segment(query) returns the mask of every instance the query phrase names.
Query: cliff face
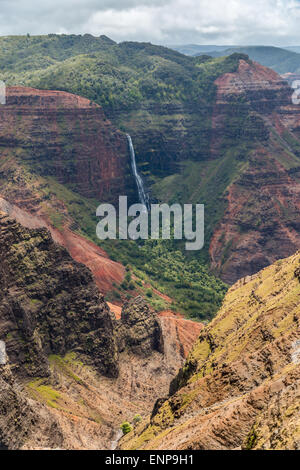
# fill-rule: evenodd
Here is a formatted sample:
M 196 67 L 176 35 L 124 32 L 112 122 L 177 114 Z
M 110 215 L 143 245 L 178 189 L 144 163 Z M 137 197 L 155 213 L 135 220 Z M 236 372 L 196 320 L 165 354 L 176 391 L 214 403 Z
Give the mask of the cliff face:
M 137 355 L 148 357 L 153 351 L 157 351 L 163 353 L 163 338 L 161 325 L 157 316 L 146 303 L 142 297 L 138 296 L 133 300 L 124 304 L 121 314 L 121 318 L 119 324 L 119 349 L 122 351 L 127 348 Z
M 300 172 L 300 142 L 299 137 L 300 107 L 292 104 L 293 90 L 275 73 L 256 63 L 248 63 L 242 60 L 236 73 L 226 74 L 215 81 L 218 89 L 212 124 L 213 130 L 211 145 L 211 156 L 218 159 L 225 152 L 230 152 L 230 146 L 235 145 L 236 161 L 230 182 L 226 187 L 221 198 L 224 202 L 224 214 L 217 223 L 210 242 L 209 250 L 212 268 L 227 282 L 231 283 L 246 275 L 254 273 L 279 258 L 291 255 L 300 247 L 299 229 L 300 225 Z M 238 140 L 242 145 L 236 147 Z
M 0 186 L 1 204 L 6 211 L 19 219 L 20 223 L 30 228 L 45 227 L 50 230 L 54 240 L 66 248 L 75 260 L 83 263 L 92 270 L 97 284 L 101 291 L 105 293 L 112 289 L 113 284 L 122 282 L 125 268 L 120 264 L 110 260 L 107 254 L 94 244 L 74 231 L 89 231 L 89 237 L 94 236 L 97 220 L 95 216 L 96 208 L 100 202 L 116 202 L 120 194 L 132 194 L 135 190 L 135 182 L 131 175 L 129 153 L 126 136 L 116 129 L 105 117 L 101 107 L 84 98 L 64 92 L 38 90 L 22 87 L 7 88 L 6 105 L 0 107 L 1 126 L 0 133 L 1 150 L 0 155 Z M 76 215 L 80 217 L 82 223 L 79 226 Z M 75 209 L 75 214 L 71 213 L 71 208 Z
M 73 370 L 76 364 L 85 365 L 84 373 L 91 368 L 96 376 L 100 373 L 110 377 L 116 377 L 119 371 L 118 354 L 113 318 L 88 269 L 71 258 L 66 250 L 55 244 L 45 229 L 26 229 L 2 212 L 0 216 L 1 276 L 0 321 L 1 354 L 0 377 L 0 447 L 9 449 L 74 448 L 105 446 L 105 435 L 109 436 L 113 423 L 109 422 L 100 428 L 98 421 L 103 412 L 99 404 L 100 398 L 94 395 L 94 405 L 90 397 L 94 394 L 92 377 L 88 378 L 81 372 L 82 379 Z M 78 396 L 82 397 L 81 404 L 77 403 Z M 63 360 L 66 354 L 69 362 Z M 75 357 L 81 358 L 76 363 Z
M 121 318 L 116 320 L 98 290 L 91 273 L 85 266 L 74 261 L 64 248 L 54 243 L 49 232 L 44 228 L 25 228 L 5 213 L 0 212 L 0 369 L 0 448 L 19 449 L 59 448 L 66 449 L 109 449 L 123 421 L 130 420 L 138 413 L 145 417 L 158 397 L 167 393 L 170 381 L 184 361 L 184 353 L 179 347 L 181 339 L 169 334 L 167 321 L 162 326 L 160 319 L 141 297 L 132 300 L 123 307 Z M 190 333 L 183 343 L 188 350 L 196 334 Z M 15 208 L 14 212 L 23 223 L 27 221 L 24 212 Z M 32 225 L 42 221 L 31 218 Z
M 134 181 L 131 181 L 129 155 L 126 136 L 116 129 L 105 117 L 101 107 L 84 98 L 64 92 L 56 91 L 45 91 L 22 87 L 9 87 L 6 92 L 6 105 L 1 107 L 0 111 L 1 125 L 0 137 L 1 141 L 1 158 L 8 158 L 12 155 L 17 156 L 25 164 L 30 166 L 38 175 L 55 177 L 57 181 L 67 185 L 84 196 L 107 202 L 115 201 L 119 194 L 128 194 L 130 188 L 134 187 Z
M 127 113 L 120 111 L 118 115 L 112 115 L 112 119 L 128 128 L 134 139 L 141 168 L 157 176 L 151 190 L 154 197 L 163 202 L 205 203 L 206 235 L 205 249 L 208 253 L 212 270 L 226 282 L 232 284 L 241 277 L 254 273 L 278 259 L 290 255 L 300 248 L 299 227 L 300 188 L 299 184 L 300 152 L 300 133 L 299 129 L 300 107 L 292 103 L 293 90 L 277 73 L 245 58 L 238 57 L 236 71 L 220 74 L 214 82 L 215 88 L 212 92 L 209 82 L 205 83 L 207 99 L 185 100 L 181 103 L 143 104 L 140 109 Z M 209 66 L 208 62 L 198 65 L 199 73 L 211 71 L 216 64 Z
M 35 440 L 38 446 L 42 448 L 59 448 L 63 441 L 62 433 L 57 423 L 50 413 L 39 404 L 32 401 L 26 395 L 20 384 L 16 383 L 10 368 L 8 365 L 0 365 L 0 450 L 16 450 L 21 448 L 24 441 L 30 439 L 31 435 L 35 433 Z
M 90 272 L 84 266 L 73 261 L 66 251 L 53 242 L 49 233 L 45 229 L 31 230 L 25 229 L 2 213 L 0 221 L 1 225 L 0 241 L 1 251 L 1 299 L 0 303 L 1 337 L 5 340 L 7 353 L 15 370 L 22 376 L 43 377 L 50 375 L 48 356 L 52 354 L 64 355 L 71 350 L 78 350 L 102 373 L 113 376 L 118 374 L 118 360 L 113 328 L 113 320 L 102 296 L 97 289 Z
M 300 252 L 292 257 L 279 261 L 255 275 L 242 279 L 231 288 L 217 317 L 202 331 L 184 366 L 172 383 L 169 397 L 159 400 L 154 408 L 149 422 L 145 422 L 121 440 L 121 449 L 296 449 L 300 448 L 299 420 L 300 392 L 300 359 L 299 299 L 300 293 L 299 274 Z
M 138 163 L 149 185 L 151 185 L 151 179 L 147 179 L 149 173 L 160 176 L 172 175 L 178 171 L 178 164 L 189 159 L 198 160 L 206 155 L 210 137 L 210 131 L 209 119 L 211 111 L 211 106 L 203 100 L 199 100 L 195 103 L 191 98 L 182 103 L 175 102 L 171 103 L 143 103 L 136 109 L 128 111 L 126 108 L 116 111 L 107 110 L 107 114 L 116 125 L 127 129 L 133 140 L 136 151 Z
M 37 200 L 34 209 L 26 198 L 22 201 L 18 201 L 19 205 L 25 207 L 29 206 L 33 212 L 28 211 L 8 202 L 8 201 L 0 197 L 0 210 L 18 222 L 24 227 L 31 229 L 38 228 L 47 228 L 50 232 L 53 240 L 60 245 L 67 249 L 74 260 L 87 266 L 91 271 L 95 281 L 101 293 L 105 294 L 112 289 L 114 283 L 120 284 L 124 278 L 125 268 L 123 265 L 110 259 L 104 250 L 78 233 L 75 233 L 70 227 L 74 226 L 74 223 L 70 217 L 66 217 L 65 226 L 58 229 L 49 218 L 47 207 L 43 206 L 43 200 Z M 57 201 L 53 203 L 55 210 L 62 210 L 67 213 L 66 208 L 62 206 L 63 203 Z M 26 195 L 30 194 L 30 198 L 34 198 L 34 192 L 29 190 Z M 27 189 L 23 188 L 18 189 L 21 192 L 26 193 Z M 10 198 L 13 202 L 17 196 L 14 194 Z M 18 190 L 14 181 L 13 187 Z
M 164 340 L 164 350 L 169 347 L 170 349 L 170 356 L 176 357 L 178 354 L 185 359 L 189 353 L 191 348 L 203 327 L 202 323 L 192 321 L 185 318 L 181 315 L 167 310 L 159 313 L 159 316 L 163 331 L 164 338 L 168 338 L 169 341 Z

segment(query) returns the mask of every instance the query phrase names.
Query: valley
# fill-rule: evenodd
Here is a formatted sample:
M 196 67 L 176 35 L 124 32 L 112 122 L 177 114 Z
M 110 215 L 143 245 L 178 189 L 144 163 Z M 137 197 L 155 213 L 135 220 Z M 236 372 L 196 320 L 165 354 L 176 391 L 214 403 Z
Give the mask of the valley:
M 53 34 L 42 36 L 0 37 L 0 71 L 6 86 L 6 105 L 0 105 L 0 396 L 0 449 L 198 449 L 299 449 L 299 350 L 300 108 L 291 101 L 293 90 L 284 78 L 240 51 L 220 57 L 188 56 L 164 47 L 134 42 L 117 43 L 105 36 Z M 100 203 L 117 204 L 120 195 L 127 195 L 129 203 L 205 204 L 205 246 L 198 252 L 186 252 L 183 240 L 99 240 L 96 235 L 96 210 Z M 130 432 L 123 437 L 119 427 L 125 423 Z

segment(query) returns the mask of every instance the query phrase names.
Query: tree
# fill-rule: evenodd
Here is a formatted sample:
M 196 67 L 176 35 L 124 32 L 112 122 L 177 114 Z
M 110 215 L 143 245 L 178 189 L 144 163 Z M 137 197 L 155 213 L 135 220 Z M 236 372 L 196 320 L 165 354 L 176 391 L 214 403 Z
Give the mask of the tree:
M 120 427 L 123 433 L 123 435 L 125 435 L 132 431 L 133 428 L 132 427 L 130 423 L 129 422 L 125 422 L 123 423 L 122 423 Z

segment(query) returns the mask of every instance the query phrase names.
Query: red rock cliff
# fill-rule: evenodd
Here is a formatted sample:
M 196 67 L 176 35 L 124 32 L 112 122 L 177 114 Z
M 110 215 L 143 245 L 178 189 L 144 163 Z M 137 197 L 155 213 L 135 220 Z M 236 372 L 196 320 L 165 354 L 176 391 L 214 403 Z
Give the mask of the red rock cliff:
M 59 91 L 47 91 L 21 87 L 7 88 L 7 104 L 0 107 L 0 114 L 1 126 L 0 130 L 1 150 L 2 157 L 14 153 L 18 155 L 32 166 L 40 174 L 44 176 L 54 176 L 60 183 L 67 184 L 74 190 L 87 197 L 92 197 L 102 201 L 108 201 L 115 200 L 119 194 L 126 194 L 126 184 L 127 166 L 129 159 L 126 137 L 111 124 L 106 118 L 101 107 L 82 97 Z
M 251 142 L 252 150 L 246 158 L 241 147 L 239 158 L 240 162 L 233 180 L 228 186 L 224 195 L 226 207 L 225 214 L 215 229 L 210 244 L 211 265 L 226 282 L 231 283 L 244 276 L 254 273 L 278 259 L 293 254 L 300 246 L 300 106 L 293 105 L 292 100 L 293 90 L 274 72 L 258 64 L 241 60 L 238 72 L 226 74 L 215 81 L 218 89 L 213 119 L 213 132 L 211 152 L 213 158 L 219 158 L 226 137 L 230 151 L 230 142 L 240 138 L 241 143 Z M 243 129 L 238 128 L 239 136 L 234 125 L 236 119 L 243 118 L 245 112 L 249 117 Z

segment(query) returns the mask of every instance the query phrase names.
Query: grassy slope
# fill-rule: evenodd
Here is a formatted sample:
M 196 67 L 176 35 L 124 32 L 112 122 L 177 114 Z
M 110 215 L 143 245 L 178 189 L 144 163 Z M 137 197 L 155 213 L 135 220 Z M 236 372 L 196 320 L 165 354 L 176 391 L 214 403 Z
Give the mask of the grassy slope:
M 204 397 L 207 389 L 209 405 L 226 402 L 243 399 L 247 400 L 249 391 L 261 385 L 267 388 L 272 386 L 272 381 L 277 381 L 300 369 L 295 353 L 292 360 L 288 349 L 284 351 L 283 345 L 291 345 L 291 351 L 296 350 L 296 339 L 299 335 L 299 253 L 277 263 L 263 270 L 244 283 L 239 282 L 229 290 L 219 313 L 215 318 L 201 333 L 183 368 L 180 372 L 173 387 L 177 393 L 162 405 L 149 426 L 145 422 L 134 432 L 125 437 L 122 443 L 122 449 L 157 449 L 166 436 L 171 436 L 168 445 L 172 444 L 172 435 L 182 446 L 186 437 L 185 432 L 191 427 L 190 439 L 197 430 L 197 411 L 200 424 L 202 417 L 201 408 L 205 408 Z M 289 413 L 282 408 L 282 418 L 276 419 L 272 416 L 270 429 L 266 420 L 265 409 L 269 409 L 267 402 L 259 408 L 253 428 L 256 433 L 255 442 L 249 442 L 251 435 L 251 422 L 249 421 L 249 434 L 244 446 L 261 448 L 264 444 L 268 445 L 269 434 L 277 425 L 288 430 L 279 438 L 278 449 L 289 448 L 299 435 L 299 402 L 296 394 L 288 398 L 295 404 L 290 404 Z M 234 380 L 230 383 L 230 387 L 226 388 L 221 369 L 227 366 L 233 373 Z M 268 357 L 271 365 L 271 374 L 266 373 L 264 367 L 268 368 L 268 361 L 264 364 L 262 356 Z M 239 383 L 245 383 L 244 395 L 234 386 Z M 228 424 L 224 411 L 226 429 Z M 205 412 L 209 415 L 209 406 Z M 242 415 L 238 415 L 238 419 L 242 420 Z M 218 429 L 217 420 L 214 428 Z M 298 427 L 294 426 L 298 419 Z

